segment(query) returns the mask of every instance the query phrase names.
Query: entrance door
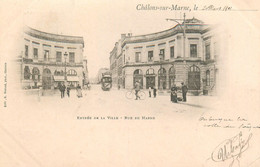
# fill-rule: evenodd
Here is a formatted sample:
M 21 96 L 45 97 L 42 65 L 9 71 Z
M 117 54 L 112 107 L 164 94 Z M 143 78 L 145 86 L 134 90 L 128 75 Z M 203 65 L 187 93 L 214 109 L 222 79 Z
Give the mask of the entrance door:
M 143 77 L 141 76 L 135 76 L 133 80 L 134 82 L 133 83 L 133 87 L 135 87 L 135 83 L 138 82 L 140 85 L 142 89 L 143 87 Z
M 151 77 L 146 77 L 146 89 L 149 89 L 149 87 L 155 87 L 155 77 L 149 76 Z
M 43 89 L 51 89 L 51 83 L 52 85 L 51 80 L 51 71 L 48 69 L 44 69 L 42 79 L 42 83 Z
M 161 89 L 165 90 L 166 88 L 166 76 L 159 76 L 158 79 L 158 85 L 159 89 Z
M 171 88 L 175 83 L 175 76 L 169 76 L 169 89 L 171 89 Z
M 189 90 L 200 90 L 200 70 L 197 66 L 193 65 L 192 67 L 191 65 L 190 71 L 188 73 L 188 86 Z

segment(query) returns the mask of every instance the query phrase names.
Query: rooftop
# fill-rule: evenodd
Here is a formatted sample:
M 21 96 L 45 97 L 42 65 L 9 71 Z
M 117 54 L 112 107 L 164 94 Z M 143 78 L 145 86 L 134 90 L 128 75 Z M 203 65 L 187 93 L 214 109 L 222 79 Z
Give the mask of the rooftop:
M 71 43 L 82 44 L 84 48 L 84 41 L 83 37 L 79 36 L 60 35 L 56 34 L 49 33 L 37 30 L 27 26 L 24 29 L 24 33 L 25 33 L 33 37 L 40 39 L 51 41 L 66 43 Z

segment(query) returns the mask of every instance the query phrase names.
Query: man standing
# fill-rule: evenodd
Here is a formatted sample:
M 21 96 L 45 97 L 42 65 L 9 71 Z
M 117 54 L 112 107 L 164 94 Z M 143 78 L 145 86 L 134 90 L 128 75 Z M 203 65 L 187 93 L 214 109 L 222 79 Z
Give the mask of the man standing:
M 67 94 L 69 98 L 70 96 L 70 86 L 68 84 L 67 89 Z
M 186 95 L 188 91 L 188 89 L 186 85 L 182 82 L 181 85 L 182 83 L 182 90 L 183 102 L 186 102 Z
M 157 91 L 156 87 L 153 87 L 153 91 L 154 99 L 155 97 L 156 99 Z
M 140 85 L 138 81 L 136 81 L 135 85 L 135 89 L 134 87 L 135 91 L 136 99 L 134 100 L 138 100 L 138 98 L 140 99 L 139 95 L 138 97 L 138 92 L 140 91 Z
M 151 93 L 152 89 L 150 85 L 149 87 L 149 97 L 151 97 Z
M 62 83 L 59 89 L 61 93 L 61 98 L 65 97 L 64 96 L 65 91 L 66 87 L 63 83 Z

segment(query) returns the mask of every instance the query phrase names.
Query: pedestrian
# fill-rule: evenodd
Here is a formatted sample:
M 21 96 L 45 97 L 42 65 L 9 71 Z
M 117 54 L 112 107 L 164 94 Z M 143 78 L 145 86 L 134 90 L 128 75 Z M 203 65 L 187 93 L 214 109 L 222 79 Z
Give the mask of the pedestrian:
M 170 98 L 171 96 L 171 102 L 177 103 L 178 99 L 177 101 L 177 88 L 175 84 L 171 87 L 171 93 Z
M 82 97 L 82 90 L 80 85 L 78 84 L 76 88 L 77 92 L 77 97 L 80 98 Z
M 180 83 L 182 84 L 182 90 L 183 102 L 186 102 L 187 101 L 186 97 L 187 91 L 188 93 L 188 89 L 187 86 L 183 83 L 185 82 Z
M 120 85 L 118 83 L 118 90 L 120 90 Z
M 151 97 L 151 93 L 152 89 L 150 85 L 149 87 L 149 97 Z
M 69 85 L 67 87 L 67 94 L 69 98 L 70 96 L 70 89 L 71 89 Z
M 156 98 L 157 92 L 157 90 L 154 86 L 153 88 L 153 92 L 154 98 Z
M 141 98 L 139 96 L 138 93 L 140 90 L 140 85 L 138 81 L 136 81 L 134 89 L 135 89 L 135 91 L 136 99 L 134 100 L 137 100 Z
M 66 86 L 62 83 L 59 88 L 59 89 L 61 93 L 61 98 L 64 98 L 64 94 L 65 92 Z

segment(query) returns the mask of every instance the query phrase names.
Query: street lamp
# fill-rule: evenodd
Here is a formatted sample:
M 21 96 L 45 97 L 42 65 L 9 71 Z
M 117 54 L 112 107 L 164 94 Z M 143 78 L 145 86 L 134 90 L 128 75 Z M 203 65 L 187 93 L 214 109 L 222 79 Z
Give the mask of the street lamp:
M 186 31 L 185 20 L 186 14 L 184 13 L 183 19 L 165 19 L 168 21 L 173 21 L 177 23 L 179 25 L 180 25 L 182 24 L 178 21 L 183 21 L 183 26 L 184 27 L 180 26 L 183 31 L 183 54 L 184 60 L 186 63 L 185 58 L 186 56 L 185 55 L 186 41 L 185 43 L 186 39 L 185 40 L 186 36 Z
M 160 62 L 160 71 L 159 69 L 160 74 L 159 72 L 160 76 L 159 75 L 160 79 L 160 88 L 158 89 L 162 90 L 163 88 L 162 78 L 161 78 L 163 70 L 162 71 L 162 66 L 163 56 L 165 56 L 161 53 L 159 54 Z
M 65 70 L 64 81 L 67 82 L 67 78 L 66 65 L 66 59 L 68 55 L 68 53 L 66 52 L 64 53 L 65 63 Z M 65 82 L 65 84 L 66 84 L 66 83 Z

